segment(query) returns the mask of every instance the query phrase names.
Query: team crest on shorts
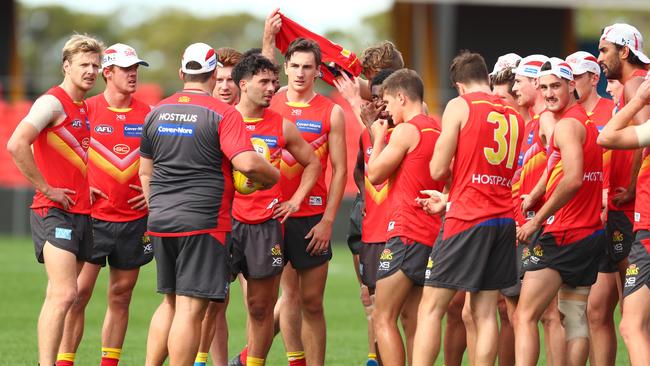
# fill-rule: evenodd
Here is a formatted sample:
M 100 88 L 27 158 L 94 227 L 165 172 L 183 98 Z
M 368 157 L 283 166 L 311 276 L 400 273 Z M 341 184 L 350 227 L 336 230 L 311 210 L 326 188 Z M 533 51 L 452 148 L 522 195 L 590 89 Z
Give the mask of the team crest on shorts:
M 542 257 L 543 255 L 543 250 L 542 248 L 539 244 L 535 246 L 533 250 L 534 255 L 538 257 Z
M 639 269 L 636 264 L 630 264 L 626 270 L 626 275 L 624 287 L 634 287 L 636 284 L 636 277 L 639 273 Z
M 148 254 L 153 252 L 153 248 L 150 237 L 149 236 L 146 232 L 142 237 L 141 240 L 143 246 L 143 250 L 144 254 Z
M 621 231 L 617 230 L 615 230 L 612 235 L 612 241 L 615 243 L 622 243 L 624 240 L 624 235 Z
M 387 260 L 389 261 L 393 259 L 393 255 L 391 250 L 389 249 L 384 249 L 381 254 L 380 256 L 380 260 Z
M 282 255 L 282 253 L 281 248 L 279 244 L 276 244 L 275 246 L 271 248 L 271 254 L 274 256 L 278 256 Z

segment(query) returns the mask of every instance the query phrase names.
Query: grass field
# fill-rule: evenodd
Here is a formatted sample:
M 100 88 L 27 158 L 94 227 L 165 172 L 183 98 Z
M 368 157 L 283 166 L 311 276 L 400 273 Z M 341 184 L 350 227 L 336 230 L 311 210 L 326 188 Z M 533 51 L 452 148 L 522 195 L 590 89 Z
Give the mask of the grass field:
M 36 326 L 38 313 L 42 304 L 46 282 L 44 268 L 35 261 L 30 238 L 18 238 L 0 237 L 0 356 L 0 365 L 20 366 L 37 364 Z M 328 328 L 328 349 L 326 363 L 330 365 L 363 365 L 367 351 L 365 317 L 358 298 L 358 288 L 352 266 L 351 257 L 346 245 L 337 245 L 334 249 L 334 258 L 331 262 L 326 292 L 325 305 Z M 147 330 L 152 313 L 161 300 L 161 295 L 156 294 L 155 265 L 151 263 L 143 269 L 133 297 L 130 320 L 120 365 L 144 365 Z M 76 365 L 99 365 L 101 341 L 100 334 L 106 303 L 107 271 L 102 270 L 95 291 L 86 312 L 86 321 L 84 338 L 78 351 Z M 239 286 L 234 284 L 228 312 L 229 330 L 229 351 L 232 356 L 239 351 L 244 342 L 245 315 Z M 281 340 L 276 338 L 268 358 L 267 365 L 287 365 Z M 619 337 L 618 365 L 628 364 L 623 343 Z M 539 364 L 545 364 L 543 352 Z

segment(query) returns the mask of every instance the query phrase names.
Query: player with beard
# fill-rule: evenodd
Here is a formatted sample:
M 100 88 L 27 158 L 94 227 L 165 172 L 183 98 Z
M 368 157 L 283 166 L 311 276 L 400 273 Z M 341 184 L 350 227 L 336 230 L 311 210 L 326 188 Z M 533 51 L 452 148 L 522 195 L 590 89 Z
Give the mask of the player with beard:
M 91 208 L 86 170 L 90 135 L 86 104 L 83 100 L 86 94 L 95 84 L 98 73 L 103 45 L 98 41 L 85 35 L 74 35 L 64 44 L 62 70 L 65 78 L 60 85 L 53 87 L 35 101 L 29 112 L 18 125 L 7 143 L 7 149 L 19 169 L 36 190 L 33 201 L 30 221 L 36 257 L 40 263 L 44 263 L 48 279 L 47 291 L 38 322 L 38 339 L 39 361 L 40 365 L 53 365 L 58 358 L 70 363 L 74 362 L 74 354 L 57 355 L 64 328 L 64 320 L 77 295 L 77 278 L 84 261 L 90 259 L 92 244 Z
M 623 86 L 623 91 L 619 100 L 619 111 L 604 128 L 598 142 L 606 148 L 619 148 L 633 149 L 647 146 L 644 132 L 647 128 L 650 117 L 650 109 L 647 105 L 647 82 L 643 83 L 643 77 L 647 74 L 646 69 L 650 60 L 643 52 L 643 38 L 635 27 L 625 24 L 615 24 L 604 28 L 599 45 L 600 54 L 598 59 L 608 79 L 618 79 Z M 624 304 L 623 317 L 620 324 L 620 332 L 630 353 L 630 360 L 633 365 L 644 365 L 650 363 L 650 339 L 648 332 L 650 313 L 647 306 L 650 299 L 648 273 L 650 273 L 648 255 L 650 245 L 648 241 L 650 225 L 648 206 L 650 198 L 648 179 L 650 175 L 647 168 L 649 150 L 644 148 L 638 165 L 633 159 L 633 168 L 640 167 L 635 187 L 637 189 L 634 210 L 634 223 L 633 230 L 636 236 L 630 249 L 623 290 Z M 628 194 L 629 190 L 620 192 Z M 632 98 L 636 93 L 638 98 Z

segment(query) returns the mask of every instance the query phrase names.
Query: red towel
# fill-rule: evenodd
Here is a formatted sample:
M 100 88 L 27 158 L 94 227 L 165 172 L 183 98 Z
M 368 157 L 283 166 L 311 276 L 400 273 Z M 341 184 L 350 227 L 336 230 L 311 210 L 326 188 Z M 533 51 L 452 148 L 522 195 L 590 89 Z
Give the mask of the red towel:
M 276 37 L 276 47 L 283 53 L 285 53 L 290 43 L 297 38 L 301 37 L 313 40 L 319 45 L 321 50 L 323 63 L 328 63 L 333 62 L 355 77 L 360 75 L 362 71 L 362 66 L 356 55 L 352 52 L 333 42 L 317 34 L 310 31 L 282 14 L 280 14 L 282 21 L 282 26 Z M 333 81 L 335 78 L 331 71 L 326 67 L 321 67 L 322 79 L 330 85 L 334 86 Z

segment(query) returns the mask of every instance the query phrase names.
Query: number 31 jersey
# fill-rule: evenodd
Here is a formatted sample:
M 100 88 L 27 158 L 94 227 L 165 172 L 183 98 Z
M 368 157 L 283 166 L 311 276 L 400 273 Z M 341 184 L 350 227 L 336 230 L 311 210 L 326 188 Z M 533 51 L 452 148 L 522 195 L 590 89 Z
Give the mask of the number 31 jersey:
M 513 176 L 517 167 L 517 159 L 523 138 L 524 120 L 515 109 L 504 104 L 499 97 L 482 92 L 474 92 L 462 96 L 469 108 L 467 123 L 460 131 L 453 166 L 452 180 L 446 217 L 466 221 L 473 221 L 494 218 L 513 218 L 513 206 L 511 186 Z

